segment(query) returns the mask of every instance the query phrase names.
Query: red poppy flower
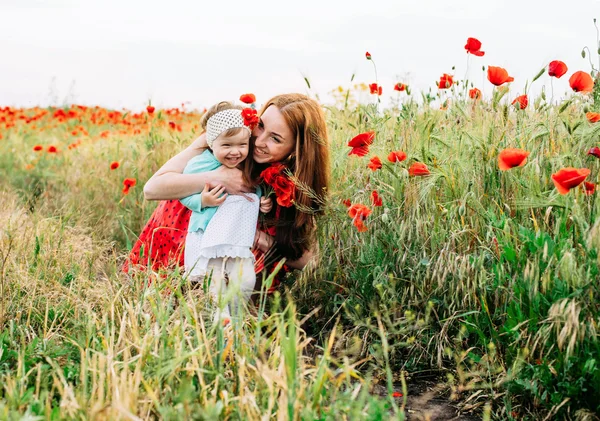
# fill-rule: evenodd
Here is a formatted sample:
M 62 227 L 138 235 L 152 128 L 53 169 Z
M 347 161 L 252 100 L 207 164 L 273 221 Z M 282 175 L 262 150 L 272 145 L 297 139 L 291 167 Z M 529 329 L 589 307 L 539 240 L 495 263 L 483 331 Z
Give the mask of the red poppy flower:
M 362 204 L 354 204 L 349 207 L 348 211 L 348 215 L 353 219 L 353 223 L 356 227 L 359 232 L 363 232 L 367 231 L 367 227 L 364 224 L 364 222 L 369 215 L 373 212 L 366 206 Z
M 261 172 L 260 176 L 267 184 L 272 185 L 274 184 L 276 178 L 282 174 L 285 170 L 285 166 L 280 163 L 274 163 Z
M 406 153 L 402 151 L 393 151 L 391 152 L 390 152 L 387 158 L 389 162 L 395 163 L 404 161 L 407 157 Z
M 592 92 L 594 85 L 594 81 L 588 73 L 581 71 L 576 71 L 569 79 L 569 83 L 571 88 L 576 92 Z
M 33 149 L 33 150 L 37 152 L 43 150 L 43 147 L 40 145 L 35 145 Z
M 519 96 L 513 100 L 512 105 L 514 105 L 517 103 L 519 104 L 515 106 L 522 110 L 526 108 L 528 104 L 528 99 L 527 95 L 521 95 Z
M 155 107 L 150 105 L 149 104 L 146 108 L 146 109 L 148 113 L 149 114 L 153 114 L 155 110 Z
M 382 205 L 382 200 L 377 191 L 373 190 L 371 194 L 371 199 L 374 207 L 381 207 Z
M 392 395 L 392 397 L 396 398 L 403 397 L 403 393 L 399 392 L 393 392 Z
M 590 123 L 595 123 L 600 121 L 600 113 L 594 112 L 587 112 L 586 115 L 586 117 Z
M 394 87 L 394 90 L 397 91 L 402 92 L 406 90 L 407 86 L 406 84 L 402 83 L 396 83 Z
M 47 152 L 50 153 L 57 153 L 58 151 L 56 147 L 52 145 L 48 147 Z
M 296 188 L 295 184 L 284 172 L 286 167 L 280 163 L 275 163 L 270 166 L 261 172 L 260 176 L 266 184 L 270 185 L 273 189 L 275 194 L 277 203 L 283 207 L 290 207 L 293 205 L 293 201 L 295 197 Z
M 124 178 L 123 184 L 124 186 L 122 191 L 124 194 L 128 194 L 131 187 L 135 186 L 136 184 L 136 179 L 132 178 L 126 178 L 125 180 Z
M 241 114 L 244 120 L 244 124 L 250 128 L 252 130 L 257 126 L 260 120 L 255 109 L 248 108 L 244 108 Z
M 367 155 L 369 151 L 369 147 L 373 142 L 375 135 L 374 130 L 369 132 L 361 133 L 349 141 L 348 146 L 352 148 L 348 155 L 356 155 L 360 157 Z
M 426 164 L 418 162 L 414 162 L 409 169 L 409 175 L 412 176 L 425 176 L 430 174 L 430 172 L 427 167 Z
M 372 94 L 382 95 L 382 87 L 380 86 L 376 83 L 371 83 L 373 84 L 369 84 L 370 92 Z
M 346 207 L 350 207 L 351 206 L 351 202 L 350 199 L 346 199 L 342 200 L 342 202 Z
M 367 60 L 371 60 L 371 54 L 367 51 L 365 55 L 365 56 Z
M 514 78 L 508 75 L 508 73 L 503 67 L 488 66 L 487 77 L 490 82 L 496 86 L 499 86 L 505 83 L 514 81 Z
M 553 174 L 552 175 L 552 179 L 555 186 L 560 194 L 563 195 L 567 194 L 569 190 L 581 184 L 591 172 L 588 168 L 575 168 L 567 167 L 569 168 L 564 168 Z
M 480 51 L 482 45 L 480 41 L 478 39 L 469 37 L 465 46 L 467 53 L 473 54 L 473 55 L 481 57 L 486 53 L 482 51 Z
M 592 155 L 597 158 L 600 158 L 600 148 L 598 147 L 592 147 L 587 153 L 588 155 Z
M 596 184 L 587 181 L 583 183 L 584 188 L 584 192 L 588 195 L 592 195 L 595 192 Z
M 256 102 L 256 98 L 254 94 L 250 93 L 248 93 L 240 96 L 240 101 L 247 104 L 251 104 L 255 102 Z
M 472 99 L 477 100 L 481 99 L 481 92 L 478 88 L 474 88 L 469 90 L 469 97 Z
M 172 121 L 169 121 L 168 124 L 171 129 L 175 129 L 176 127 L 176 123 Z
M 565 63 L 559 60 L 555 60 L 551 62 L 550 63 L 548 67 L 548 73 L 549 75 L 557 78 L 561 78 L 566 73 L 568 69 Z
M 110 169 L 113 170 L 117 169 L 119 166 L 120 165 L 119 162 L 115 161 L 110 164 Z
M 501 171 L 506 171 L 512 168 L 523 166 L 526 164 L 530 152 L 521 149 L 513 148 L 508 148 L 501 151 L 498 156 L 498 161 L 499 167 Z
M 375 156 L 373 157 L 372 157 L 368 165 L 368 169 L 369 167 L 372 171 L 376 171 L 382 168 L 382 163 L 379 157 Z
M 453 83 L 453 76 L 444 73 L 440 78 L 438 85 L 439 90 L 440 89 L 446 89 L 451 87 Z

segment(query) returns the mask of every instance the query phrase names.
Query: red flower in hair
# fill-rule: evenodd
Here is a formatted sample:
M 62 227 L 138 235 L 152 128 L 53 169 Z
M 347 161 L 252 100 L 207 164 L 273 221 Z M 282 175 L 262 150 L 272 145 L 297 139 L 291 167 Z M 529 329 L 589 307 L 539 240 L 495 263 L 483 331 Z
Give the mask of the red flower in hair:
M 414 162 L 409 169 L 409 175 L 412 176 L 425 176 L 430 174 L 430 172 L 427 167 L 426 164 L 418 162 Z
M 514 78 L 508 75 L 508 72 L 503 67 L 488 66 L 487 77 L 490 82 L 495 85 L 499 86 L 505 83 L 514 81 Z
M 250 128 L 250 130 L 252 130 L 257 126 L 259 122 L 259 118 L 255 109 L 248 108 L 244 108 L 241 113 L 242 116 L 244 120 L 244 124 Z
M 528 104 L 528 99 L 527 95 L 522 95 L 520 96 L 519 96 L 513 100 L 512 105 L 514 105 L 517 103 L 518 103 L 517 107 L 522 110 L 526 108 Z
M 501 151 L 498 156 L 498 161 L 499 167 L 501 171 L 506 171 L 512 168 L 523 166 L 526 164 L 530 152 L 521 149 L 513 148 L 508 148 Z
M 584 188 L 584 192 L 588 195 L 592 195 L 595 192 L 596 184 L 587 181 L 583 183 Z
M 128 194 L 131 187 L 135 186 L 136 184 L 136 179 L 134 178 L 125 178 L 123 182 L 124 187 L 123 188 L 122 192 L 125 194 Z
M 119 166 L 120 165 L 119 162 L 115 161 L 110 164 L 110 169 L 113 170 L 117 169 Z
M 383 203 L 382 204 L 382 200 L 377 191 L 373 190 L 371 194 L 371 199 L 374 207 L 381 207 Z
M 367 231 L 367 227 L 364 224 L 364 222 L 369 215 L 373 212 L 366 206 L 362 204 L 352 204 L 348 210 L 348 215 L 353 219 L 353 223 L 356 227 L 359 232 L 363 232 Z
M 552 76 L 557 78 L 561 78 L 566 73 L 568 69 L 565 63 L 559 60 L 555 60 L 551 62 L 550 61 L 548 68 L 548 72 L 549 76 Z
M 451 87 L 453 83 L 453 76 L 444 73 L 440 78 L 438 85 L 439 90 L 440 89 L 446 89 Z
M 577 71 L 570 77 L 569 82 L 571 88 L 576 92 L 592 92 L 594 85 L 594 81 L 588 73 L 581 71 Z
M 368 169 L 369 167 L 372 171 L 376 171 L 382 168 L 382 163 L 379 157 L 375 156 L 373 157 L 372 157 L 368 165 Z
M 469 37 L 465 46 L 467 53 L 473 54 L 473 55 L 481 57 L 486 53 L 482 51 L 480 51 L 482 45 L 480 41 L 478 39 Z
M 474 88 L 469 90 L 469 97 L 472 99 L 477 100 L 481 99 L 481 92 L 478 88 Z
M 586 117 L 590 123 L 595 123 L 600 121 L 600 113 L 594 112 L 587 112 L 586 115 Z
M 391 152 L 390 152 L 387 158 L 389 162 L 395 163 L 404 161 L 407 157 L 406 153 L 402 151 L 393 151 Z
M 553 174 L 552 175 L 552 179 L 555 186 L 560 194 L 563 195 L 567 194 L 569 190 L 581 184 L 587 177 L 591 171 L 586 168 L 575 168 L 567 167 L 569 168 L 564 168 Z
M 39 152 L 37 151 L 41 151 L 43 150 L 43 146 L 39 145 L 35 145 L 33 149 L 34 151 Z
M 360 157 L 367 155 L 369 151 L 369 147 L 373 142 L 375 135 L 375 131 L 362 133 L 356 136 L 349 141 L 348 146 L 352 148 L 348 155 L 356 155 Z
M 406 90 L 407 86 L 406 84 L 402 83 L 396 83 L 394 87 L 394 90 L 397 91 L 402 92 Z
M 372 94 L 382 95 L 382 87 L 380 86 L 376 83 L 371 83 L 373 84 L 369 84 L 370 92 Z
M 593 147 L 586 153 L 589 155 L 591 155 L 597 158 L 600 158 L 600 148 L 598 147 Z
M 248 93 L 240 96 L 240 101 L 247 104 L 251 104 L 255 102 L 256 102 L 256 98 L 254 94 L 250 93 Z
M 56 147 L 52 145 L 48 147 L 47 152 L 50 153 L 57 153 L 58 151 Z
M 155 107 L 151 105 L 148 105 L 146 108 L 146 109 L 148 113 L 149 114 L 153 114 L 155 110 Z

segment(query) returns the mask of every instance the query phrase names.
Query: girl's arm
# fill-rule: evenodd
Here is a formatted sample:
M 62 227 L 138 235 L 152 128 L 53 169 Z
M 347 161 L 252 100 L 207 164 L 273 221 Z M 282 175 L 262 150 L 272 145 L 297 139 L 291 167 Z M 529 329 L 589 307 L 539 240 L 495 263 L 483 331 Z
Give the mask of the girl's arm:
M 222 185 L 228 193 L 233 194 L 250 191 L 244 182 L 241 171 L 235 168 L 231 169 L 224 166 L 212 171 L 196 174 L 182 174 L 187 162 L 192 158 L 202 153 L 207 147 L 204 133 L 188 147 L 165 163 L 146 183 L 144 187 L 144 195 L 147 200 L 157 200 L 180 199 L 202 191 L 206 184 L 212 187 Z

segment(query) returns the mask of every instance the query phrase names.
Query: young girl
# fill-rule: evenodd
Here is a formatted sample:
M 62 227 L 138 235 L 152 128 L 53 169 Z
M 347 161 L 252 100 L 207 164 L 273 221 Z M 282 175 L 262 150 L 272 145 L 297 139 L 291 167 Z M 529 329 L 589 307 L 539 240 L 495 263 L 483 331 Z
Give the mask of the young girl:
M 191 282 L 202 282 L 206 276 L 210 278 L 210 293 L 219 306 L 219 310 L 215 312 L 214 321 L 220 320 L 224 323 L 228 323 L 232 315 L 237 314 L 248 301 L 256 283 L 254 264 L 255 260 L 251 250 L 255 238 L 259 208 L 261 212 L 266 213 L 272 209 L 271 199 L 260 197 L 260 189 L 255 193 L 228 196 L 221 184 L 211 188 L 206 184 L 202 192 L 180 199 L 181 203 L 192 211 L 189 223 L 184 252 L 184 265 Z M 206 130 L 206 138 L 209 149 L 189 160 L 183 172 L 185 174 L 194 174 L 214 170 L 223 165 L 229 168 L 241 167 L 249 153 L 251 132 L 254 121 L 252 114 L 228 102 L 221 102 L 207 110 L 200 123 L 202 128 Z

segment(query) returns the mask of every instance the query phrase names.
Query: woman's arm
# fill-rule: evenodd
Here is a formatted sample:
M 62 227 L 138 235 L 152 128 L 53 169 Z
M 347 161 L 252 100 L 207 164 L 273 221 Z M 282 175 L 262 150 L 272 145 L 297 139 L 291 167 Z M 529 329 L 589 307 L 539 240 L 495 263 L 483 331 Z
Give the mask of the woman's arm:
M 317 255 L 314 248 L 318 247 L 317 246 L 316 242 L 312 249 L 306 250 L 300 258 L 296 260 L 292 261 L 286 261 L 286 265 L 292 268 L 301 270 L 305 268 L 308 263 Z M 260 230 L 257 230 L 255 240 L 255 247 L 265 253 L 272 248 L 274 242 L 274 238 L 270 235 Z
M 182 174 L 187 162 L 192 158 L 202 153 L 207 147 L 204 133 L 188 147 L 165 163 L 146 183 L 144 187 L 144 197 L 148 200 L 157 200 L 180 199 L 199 192 L 208 184 L 212 187 L 222 185 L 228 193 L 233 194 L 250 191 L 244 182 L 241 171 L 237 169 L 232 169 L 222 166 L 213 171 L 196 174 Z

